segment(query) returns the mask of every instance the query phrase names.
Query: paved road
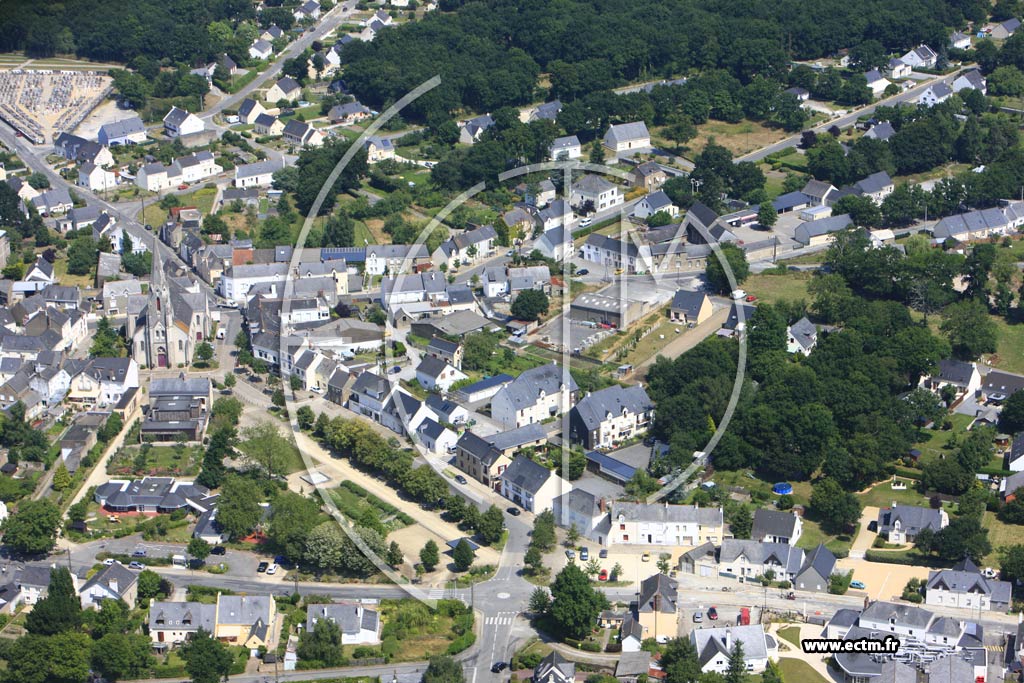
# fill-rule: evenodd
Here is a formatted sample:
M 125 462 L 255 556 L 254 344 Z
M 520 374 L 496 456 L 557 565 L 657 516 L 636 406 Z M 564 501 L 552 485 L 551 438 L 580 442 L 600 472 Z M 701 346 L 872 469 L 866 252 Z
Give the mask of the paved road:
M 337 679 L 345 677 L 369 677 L 376 681 L 378 676 L 383 680 L 391 681 L 390 675 L 420 673 L 426 670 L 426 663 L 422 662 L 409 663 L 393 665 L 361 666 L 305 671 L 299 670 L 286 672 L 282 671 L 275 672 L 274 668 L 270 667 L 259 673 L 249 673 L 229 676 L 230 683 L 265 683 L 281 681 L 301 681 L 327 679 Z M 124 683 L 168 683 L 168 679 L 141 679 Z
M 910 89 L 893 96 L 852 111 L 840 117 L 825 122 L 814 128 L 809 129 L 819 134 L 823 133 L 833 126 L 843 128 L 853 125 L 860 117 L 873 112 L 880 106 L 892 106 L 897 104 L 909 102 L 922 93 L 931 85 L 941 82 L 949 84 L 958 76 L 958 72 L 946 76 L 918 84 Z M 743 161 L 759 161 L 768 155 L 786 148 L 798 145 L 802 136 L 802 132 L 735 159 L 737 163 Z

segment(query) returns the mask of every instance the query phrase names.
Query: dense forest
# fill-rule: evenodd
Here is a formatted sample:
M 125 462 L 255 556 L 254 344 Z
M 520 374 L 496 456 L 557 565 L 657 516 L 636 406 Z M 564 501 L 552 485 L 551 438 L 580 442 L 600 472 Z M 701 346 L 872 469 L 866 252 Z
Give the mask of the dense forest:
M 493 0 L 465 3 L 449 0 L 440 7 L 458 11 L 429 14 L 424 20 L 387 31 L 370 43 L 351 43 L 342 58 L 347 62 L 346 82 L 361 100 L 378 107 L 396 99 L 435 74 L 443 76 L 443 85 L 416 103 L 413 114 L 425 117 L 444 104 L 484 111 L 532 101 L 538 72 L 550 73 L 552 93 L 564 100 L 636 80 L 684 74 L 693 70 L 724 69 L 746 84 L 758 75 L 780 81 L 786 73 L 791 59 L 814 59 L 872 38 L 888 50 L 902 50 L 922 42 L 945 46 L 950 26 L 962 26 L 966 20 L 985 20 L 989 4 L 980 0 L 914 0 L 898 3 L 885 0 L 858 2 L 787 0 L 770 3 L 761 2 L 673 0 L 639 0 L 627 4 L 605 0 Z

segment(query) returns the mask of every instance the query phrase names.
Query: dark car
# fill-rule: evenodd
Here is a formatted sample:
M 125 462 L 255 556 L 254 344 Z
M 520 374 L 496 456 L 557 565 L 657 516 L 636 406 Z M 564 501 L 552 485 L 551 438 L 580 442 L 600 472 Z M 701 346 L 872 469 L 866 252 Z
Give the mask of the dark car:
M 607 549 L 601 549 L 599 552 L 599 558 L 603 559 L 607 559 L 608 553 Z
M 249 376 L 249 380 L 254 383 L 258 383 L 262 381 L 262 377 L 258 375 L 253 374 Z
M 522 512 L 518 509 L 520 508 L 513 507 L 509 507 L 507 510 L 508 514 L 512 516 L 519 516 Z
M 576 275 L 580 276 L 584 276 L 589 274 L 589 269 L 584 268 L 576 271 Z
M 499 661 L 494 664 L 491 668 L 491 673 L 500 673 L 507 668 L 507 664 L 503 661 Z
M 464 476 L 460 475 L 456 475 L 455 477 L 455 481 L 460 484 L 464 485 L 468 483 L 466 478 Z
M 388 371 L 392 374 L 396 374 L 401 373 L 402 369 L 400 366 L 394 366 Z
M 145 230 L 150 231 L 154 230 L 153 229 L 152 225 L 150 224 L 145 224 Z
M 211 548 L 211 555 L 226 555 L 226 547 L 218 545 Z
M 712 606 L 708 610 L 708 616 L 710 620 L 718 620 L 718 614 L 716 608 Z
M 257 568 L 257 573 L 265 573 L 269 565 L 269 563 L 264 561 L 265 562 L 260 562 Z
M 143 548 L 137 548 L 133 551 L 132 556 L 135 557 L 146 557 L 146 550 Z

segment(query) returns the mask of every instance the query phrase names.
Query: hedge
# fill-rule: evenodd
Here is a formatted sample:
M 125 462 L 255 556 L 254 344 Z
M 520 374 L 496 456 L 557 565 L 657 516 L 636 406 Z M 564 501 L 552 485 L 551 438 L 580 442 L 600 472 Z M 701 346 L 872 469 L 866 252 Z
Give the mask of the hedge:
M 877 551 L 868 549 L 865 554 L 865 559 L 870 562 L 874 562 L 901 565 L 917 565 L 935 568 L 946 568 L 950 567 L 952 563 L 937 557 L 924 555 L 911 551 L 905 553 Z
M 476 635 L 473 631 L 467 631 L 467 632 L 458 637 L 451 642 L 447 649 L 447 655 L 455 655 L 462 652 L 470 647 L 475 643 Z

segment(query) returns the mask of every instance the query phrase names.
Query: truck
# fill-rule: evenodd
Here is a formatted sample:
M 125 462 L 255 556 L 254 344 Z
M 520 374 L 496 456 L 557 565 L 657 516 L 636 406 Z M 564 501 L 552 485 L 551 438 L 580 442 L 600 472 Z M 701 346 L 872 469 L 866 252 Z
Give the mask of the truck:
M 743 626 L 750 625 L 750 611 L 748 607 L 741 608 L 739 617 L 738 624 Z

